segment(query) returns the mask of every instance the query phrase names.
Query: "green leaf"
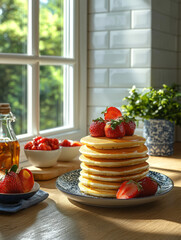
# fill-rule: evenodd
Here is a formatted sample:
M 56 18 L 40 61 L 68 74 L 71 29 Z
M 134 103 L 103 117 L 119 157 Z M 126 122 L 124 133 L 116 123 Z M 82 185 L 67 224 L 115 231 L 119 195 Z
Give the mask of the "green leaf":
M 176 124 L 181 125 L 181 86 L 179 85 L 174 84 L 173 86 L 168 86 L 164 84 L 162 88 L 158 89 L 159 90 L 152 88 L 154 87 L 145 88 L 142 90 L 138 89 L 134 86 L 129 92 L 128 96 L 123 99 L 127 101 L 127 104 L 123 105 L 122 108 L 127 116 L 138 117 L 144 119 L 165 119 L 173 122 Z

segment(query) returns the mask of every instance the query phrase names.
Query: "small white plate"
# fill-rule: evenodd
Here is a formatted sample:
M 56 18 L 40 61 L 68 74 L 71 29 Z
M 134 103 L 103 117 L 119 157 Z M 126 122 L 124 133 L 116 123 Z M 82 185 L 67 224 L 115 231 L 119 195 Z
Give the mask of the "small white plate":
M 58 178 L 56 182 L 56 187 L 65 194 L 68 198 L 87 205 L 97 206 L 104 207 L 122 207 L 138 205 L 147 203 L 152 202 L 158 200 L 162 198 L 173 189 L 174 185 L 172 180 L 170 178 L 163 174 L 157 172 L 151 171 L 149 171 L 148 176 L 149 176 L 156 180 L 159 184 L 158 190 L 157 191 L 155 195 L 146 197 L 127 199 L 106 198 L 96 197 L 84 194 L 85 193 L 80 192 L 78 185 L 79 180 L 78 180 L 80 173 L 80 169 L 78 169 L 64 174 L 59 177 Z
M 0 193 L 0 203 L 9 204 L 16 203 L 23 199 L 27 199 L 31 197 L 40 189 L 40 185 L 36 182 L 34 182 L 34 185 L 31 191 L 27 193 Z

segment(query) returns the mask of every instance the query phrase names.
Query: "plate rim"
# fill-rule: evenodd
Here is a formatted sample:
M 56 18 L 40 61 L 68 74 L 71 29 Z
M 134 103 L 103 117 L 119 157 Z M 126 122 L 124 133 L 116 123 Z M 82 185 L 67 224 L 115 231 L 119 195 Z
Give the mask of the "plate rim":
M 171 184 L 171 187 L 163 192 L 159 193 L 159 194 L 143 197 L 127 199 L 123 199 L 109 198 L 98 197 L 89 195 L 81 195 L 74 193 L 69 192 L 62 189 L 62 188 L 58 183 L 59 178 L 63 176 L 64 175 L 70 174 L 70 173 L 78 171 L 79 171 L 80 173 L 81 169 L 77 169 L 65 173 L 59 176 L 56 181 L 56 187 L 59 191 L 63 192 L 69 199 L 69 197 L 75 201 L 80 202 L 79 199 L 75 199 L 75 198 L 88 199 L 91 201 L 102 201 L 106 203 L 107 202 L 113 202 L 120 203 L 120 207 L 121 205 L 121 203 L 132 203 L 140 201 L 141 202 L 145 200 L 145 202 L 146 202 L 159 199 L 160 198 L 169 193 L 174 187 L 174 183 L 172 179 L 166 175 L 162 173 L 155 171 L 149 170 L 149 173 L 156 173 L 166 177 L 170 180 Z M 100 206 L 100 204 L 97 204 L 95 203 L 96 206 Z M 89 204 L 87 203 L 87 205 L 95 205 L 93 204 Z M 86 204 L 86 202 L 81 202 L 85 204 Z M 60 187 L 61 189 L 58 188 Z M 109 205 L 110 207 L 110 204 Z M 129 204 L 128 205 L 129 207 Z

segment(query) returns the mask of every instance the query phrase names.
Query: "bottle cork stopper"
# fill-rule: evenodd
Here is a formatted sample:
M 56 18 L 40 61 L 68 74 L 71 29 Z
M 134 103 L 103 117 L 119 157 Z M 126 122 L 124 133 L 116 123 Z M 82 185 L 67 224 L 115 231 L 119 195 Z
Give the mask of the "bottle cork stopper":
M 9 103 L 0 103 L 0 113 L 2 114 L 6 114 L 10 113 L 11 108 Z

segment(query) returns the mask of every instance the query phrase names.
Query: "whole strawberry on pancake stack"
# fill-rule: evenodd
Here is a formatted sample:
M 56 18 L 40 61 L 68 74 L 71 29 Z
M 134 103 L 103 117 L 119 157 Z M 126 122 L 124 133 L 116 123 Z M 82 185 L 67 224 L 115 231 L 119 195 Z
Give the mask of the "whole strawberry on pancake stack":
M 82 192 L 90 195 L 102 197 L 116 197 L 116 194 L 122 182 L 131 180 L 138 181 L 146 176 L 149 170 L 149 164 L 146 162 L 148 158 L 147 152 L 147 148 L 144 144 L 146 139 L 140 136 L 134 135 L 134 132 L 136 127 L 135 120 L 126 116 L 122 116 L 122 113 L 116 107 L 108 107 L 104 113 L 104 118 L 98 118 L 92 122 L 89 129 L 90 135 L 84 137 L 80 140 L 83 145 L 80 149 L 81 154 L 80 158 L 81 164 L 81 170 L 79 180 L 79 187 Z

